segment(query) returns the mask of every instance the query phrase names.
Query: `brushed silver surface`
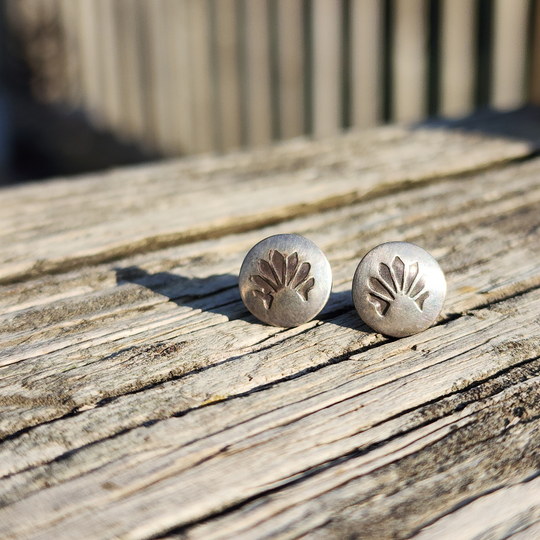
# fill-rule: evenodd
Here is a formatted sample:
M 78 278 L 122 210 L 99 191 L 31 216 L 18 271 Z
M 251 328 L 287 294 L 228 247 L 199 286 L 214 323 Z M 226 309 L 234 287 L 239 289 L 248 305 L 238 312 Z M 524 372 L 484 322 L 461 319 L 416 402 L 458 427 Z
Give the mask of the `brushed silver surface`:
M 438 263 L 428 252 L 416 245 L 405 242 L 390 242 L 379 245 L 366 254 L 359 264 L 354 276 L 352 289 L 354 305 L 362 320 L 377 332 L 394 337 L 403 337 L 423 331 L 433 324 L 439 315 L 443 306 L 446 294 L 446 282 L 444 274 Z
M 245 257 L 239 274 L 239 287 L 241 296 L 248 310 L 260 320 L 268 324 L 281 327 L 294 327 L 312 320 L 323 308 L 328 300 L 332 285 L 332 276 L 330 264 L 321 250 L 312 242 L 301 236 L 293 234 L 281 234 L 266 238 L 254 246 Z

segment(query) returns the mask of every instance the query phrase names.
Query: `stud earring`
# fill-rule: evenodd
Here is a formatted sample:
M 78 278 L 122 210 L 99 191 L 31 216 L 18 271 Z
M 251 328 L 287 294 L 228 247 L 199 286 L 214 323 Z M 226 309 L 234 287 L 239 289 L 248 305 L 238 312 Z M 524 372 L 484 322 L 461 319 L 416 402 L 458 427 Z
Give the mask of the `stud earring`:
M 257 244 L 249 251 L 244 260 L 239 275 L 239 287 L 242 300 L 250 312 L 260 320 L 268 324 L 281 327 L 294 327 L 312 320 L 326 305 L 331 291 L 332 281 L 331 267 L 323 252 L 312 242 L 301 236 L 293 234 L 281 234 L 268 237 Z
M 377 246 L 364 256 L 357 268 L 353 280 L 352 288 L 354 305 L 362 320 L 376 331 L 394 337 L 404 337 L 423 331 L 433 324 L 441 312 L 446 294 L 446 282 L 444 274 L 438 263 L 428 252 L 416 245 L 405 242 L 389 242 Z

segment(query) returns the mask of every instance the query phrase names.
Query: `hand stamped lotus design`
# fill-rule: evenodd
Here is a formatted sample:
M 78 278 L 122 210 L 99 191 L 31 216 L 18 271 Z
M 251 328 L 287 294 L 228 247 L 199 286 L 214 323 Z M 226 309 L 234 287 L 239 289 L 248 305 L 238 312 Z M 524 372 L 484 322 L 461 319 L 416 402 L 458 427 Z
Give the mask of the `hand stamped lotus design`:
M 370 277 L 369 282 L 369 301 L 374 305 L 377 312 L 380 316 L 388 316 L 390 310 L 408 311 L 413 305 L 422 312 L 425 300 L 429 297 L 429 291 L 425 291 L 425 275 L 419 275 L 419 266 L 417 262 L 407 266 L 400 257 L 395 256 L 390 267 L 384 263 L 379 263 L 379 277 Z
M 299 263 L 297 251 L 287 256 L 276 250 L 269 251 L 269 260 L 259 259 L 258 264 L 260 275 L 253 275 L 249 278 L 258 288 L 253 291 L 256 296 L 261 299 L 265 308 L 270 309 L 274 303 L 281 296 L 287 297 L 288 301 L 295 297 L 304 301 L 308 301 L 308 294 L 314 286 L 315 282 L 314 277 L 307 279 L 312 266 L 307 262 Z

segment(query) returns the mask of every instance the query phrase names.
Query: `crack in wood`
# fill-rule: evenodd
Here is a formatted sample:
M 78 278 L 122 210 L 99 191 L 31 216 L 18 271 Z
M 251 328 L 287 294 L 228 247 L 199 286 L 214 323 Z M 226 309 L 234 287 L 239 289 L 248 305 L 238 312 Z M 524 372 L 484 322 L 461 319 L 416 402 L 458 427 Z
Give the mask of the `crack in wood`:
M 333 540 L 348 535 L 360 538 L 404 538 L 431 523 L 439 527 L 465 509 L 451 511 L 464 501 L 480 504 L 479 494 L 526 479 L 540 469 L 540 404 L 536 395 L 540 377 L 540 343 L 537 338 L 539 294 L 538 160 L 529 158 L 538 144 L 453 136 L 432 132 L 397 130 L 395 137 L 373 145 L 313 143 L 303 158 L 276 164 L 269 156 L 241 165 L 238 157 L 201 161 L 199 173 L 182 164 L 125 174 L 124 185 L 113 175 L 72 184 L 51 182 L 42 194 L 46 221 L 38 233 L 52 241 L 43 249 L 34 242 L 32 255 L 49 265 L 95 257 L 140 244 L 142 253 L 120 263 L 97 265 L 64 274 L 50 274 L 1 288 L 0 319 L 11 326 L 0 337 L 4 366 L 0 368 L 1 429 L 7 436 L 0 444 L 0 536 L 57 538 L 84 533 L 93 537 L 179 538 L 190 540 L 280 536 Z M 425 333 L 402 340 L 389 340 L 371 332 L 355 315 L 348 290 L 355 263 L 372 245 L 394 239 L 416 242 L 433 253 L 447 273 L 450 293 L 440 321 Z M 327 253 L 334 270 L 336 289 L 320 319 L 302 328 L 282 331 L 259 325 L 248 316 L 236 292 L 235 277 L 244 253 L 263 235 L 292 231 L 311 238 Z M 139 215 L 147 209 L 121 196 L 118 214 L 103 215 L 101 226 L 74 211 L 95 190 L 95 202 L 105 211 L 127 185 L 133 185 L 174 234 L 152 221 L 140 236 Z M 269 203 L 258 218 L 279 220 L 263 231 L 250 217 L 255 201 L 242 208 L 243 190 L 263 190 L 276 179 L 280 199 L 279 212 Z M 24 224 L 14 209 L 18 195 L 9 191 L 1 202 L 4 237 L 12 229 L 15 244 L 37 235 L 31 223 Z M 180 183 L 188 201 L 206 200 L 197 226 L 184 231 L 181 216 L 160 205 L 163 200 L 174 210 Z M 216 238 L 151 252 L 146 233 L 175 242 L 174 235 L 207 232 L 215 226 Z M 195 179 L 211 178 L 212 190 L 238 206 L 239 213 L 211 223 L 205 220 L 219 211 Z M 61 199 L 66 212 L 55 222 L 47 212 Z M 77 227 L 88 232 L 90 241 L 64 249 L 78 238 Z M 223 237 L 231 223 L 246 232 Z M 314 190 L 308 199 L 297 196 L 302 186 Z M 279 186 L 287 186 L 287 203 Z M 107 243 L 116 234 L 120 243 Z

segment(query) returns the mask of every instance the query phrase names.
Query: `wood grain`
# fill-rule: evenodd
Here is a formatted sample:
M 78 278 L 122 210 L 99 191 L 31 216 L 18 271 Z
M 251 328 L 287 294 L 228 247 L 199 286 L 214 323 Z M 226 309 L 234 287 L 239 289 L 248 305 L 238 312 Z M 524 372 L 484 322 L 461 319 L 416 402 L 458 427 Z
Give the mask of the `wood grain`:
M 264 152 L 183 161 L 1 192 L 4 238 L 12 238 L 12 250 L 23 249 L 28 241 L 49 238 L 55 201 L 64 195 L 64 228 L 71 224 L 73 237 L 83 233 L 99 207 L 106 216 L 108 199 L 124 192 L 113 181 L 132 187 L 128 206 L 118 208 L 115 218 L 154 203 L 145 183 L 182 178 L 200 209 L 216 198 L 233 215 L 235 202 L 216 187 L 244 184 L 258 198 L 259 179 L 289 178 L 289 190 L 304 188 L 301 177 L 316 169 L 326 182 L 338 183 L 337 168 L 344 177 L 359 159 L 386 172 L 374 177 L 369 196 L 331 207 L 287 216 L 270 224 L 138 253 L 57 273 L 45 273 L 0 286 L 0 537 L 12 539 L 93 538 L 179 539 L 346 538 L 533 538 L 539 522 L 540 405 L 536 394 L 540 380 L 540 182 L 540 159 L 530 155 L 536 140 L 530 113 L 511 126 L 529 142 L 446 131 L 391 128 L 326 141 L 293 143 Z M 356 316 L 350 294 L 351 278 L 360 258 L 374 245 L 388 240 L 411 240 L 436 256 L 448 278 L 448 298 L 438 323 L 422 334 L 395 341 L 373 332 Z M 292 231 L 315 241 L 331 261 L 335 283 L 329 303 L 316 321 L 288 330 L 261 325 L 243 307 L 237 288 L 237 273 L 246 251 L 262 237 Z M 20 210 L 41 212 L 42 231 L 21 227 Z M 101 190 L 84 219 L 75 207 Z M 388 184 L 392 164 L 403 177 L 418 180 Z M 501 131 L 501 116 L 490 119 L 490 132 Z M 203 174 L 213 193 L 199 183 Z
M 342 206 L 386 190 L 395 190 L 450 174 L 458 174 L 525 156 L 536 150 L 537 141 L 532 134 L 536 128 L 536 116 L 525 111 L 519 117 L 510 116 L 506 128 L 491 117 L 459 129 L 435 128 L 409 129 L 393 126 L 313 143 L 300 140 L 252 153 L 235 153 L 223 158 L 207 157 L 80 178 L 76 181 L 56 180 L 29 187 L 6 188 L 0 201 L 0 281 L 7 282 L 41 274 L 66 270 L 89 263 L 94 264 L 135 253 L 256 228 L 295 217 Z M 502 135 L 483 137 L 475 132 L 484 130 L 489 134 Z M 505 129 L 513 138 L 504 138 Z

